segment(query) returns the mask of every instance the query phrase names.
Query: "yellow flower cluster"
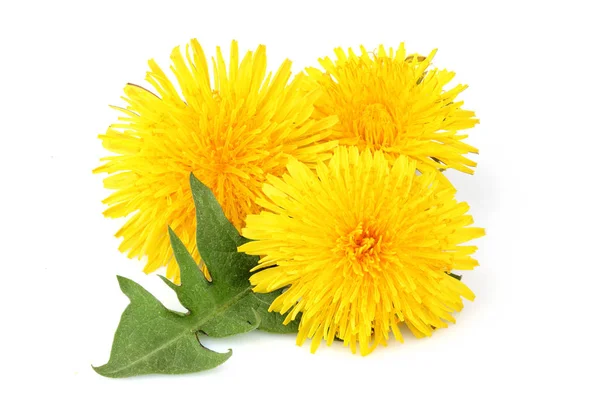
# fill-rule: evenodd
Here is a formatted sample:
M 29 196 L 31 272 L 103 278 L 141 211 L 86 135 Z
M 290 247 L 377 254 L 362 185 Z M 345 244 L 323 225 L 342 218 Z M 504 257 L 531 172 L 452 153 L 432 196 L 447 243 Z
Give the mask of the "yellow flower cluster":
M 168 276 L 177 280 L 177 269 L 168 244 L 167 225 L 171 226 L 200 263 L 194 241 L 195 213 L 187 180 L 191 172 L 212 190 L 230 221 L 249 241 L 238 251 L 262 257 L 250 280 L 257 294 L 285 289 L 269 309 L 287 315 L 286 323 L 300 317 L 298 345 L 310 338 L 314 352 L 323 339 L 330 345 L 336 337 L 364 356 L 393 336 L 400 341 L 402 323 L 420 338 L 454 321 L 452 313 L 462 309 L 462 298 L 475 298 L 467 286 L 450 273 L 454 270 L 470 270 L 478 264 L 471 256 L 477 247 L 463 244 L 484 234 L 482 229 L 473 227 L 467 204 L 455 201 L 455 190 L 440 170 L 453 169 L 472 174 L 476 163 L 465 156 L 478 150 L 464 142 L 464 131 L 479 122 L 457 97 L 467 86 L 460 85 L 446 90 L 455 73 L 431 67 L 433 56 L 407 55 L 403 45 L 396 50 L 380 47 L 374 54 L 361 47 L 360 54 L 336 48 L 334 58 L 319 59 L 322 69 L 310 68 L 292 78 L 291 63 L 285 60 L 274 74 L 267 73 L 266 51 L 264 45 L 240 57 L 237 43 L 232 41 L 227 64 L 219 48 L 210 63 L 195 39 L 184 50 L 174 49 L 171 57 L 175 83 L 151 60 L 147 79 L 154 92 L 136 85 L 126 85 L 122 116 L 101 137 L 104 147 L 112 153 L 95 172 L 108 173 L 104 186 L 114 191 L 106 200 L 106 217 L 128 217 L 116 236 L 124 238 L 119 249 L 131 257 L 146 258 L 146 273 L 166 266 Z

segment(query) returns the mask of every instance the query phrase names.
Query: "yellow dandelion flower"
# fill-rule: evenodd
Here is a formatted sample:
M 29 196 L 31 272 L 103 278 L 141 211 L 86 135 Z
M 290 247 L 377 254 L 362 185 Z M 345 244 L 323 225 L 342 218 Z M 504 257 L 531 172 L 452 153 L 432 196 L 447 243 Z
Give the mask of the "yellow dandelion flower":
M 178 46 L 171 52 L 172 70 L 178 83 L 174 84 L 152 59 L 146 78 L 157 94 L 131 83 L 125 87 L 126 108 L 116 108 L 123 113 L 117 124 L 112 124 L 101 138 L 105 148 L 115 154 L 102 160 L 106 162 L 94 171 L 110 174 L 104 181 L 105 187 L 116 191 L 103 201 L 110 206 L 104 214 L 108 217 L 129 217 L 116 235 L 123 238 L 119 249 L 130 257 L 147 257 L 146 272 L 152 272 L 166 264 L 169 278 L 176 278 L 177 270 L 169 245 L 167 226 L 171 226 L 195 257 L 199 258 L 195 245 L 195 215 L 189 183 L 190 171 L 212 190 L 230 221 L 240 230 L 247 214 L 259 210 L 254 200 L 261 195 L 261 187 L 267 174 L 282 175 L 290 156 L 311 166 L 330 156 L 329 150 L 336 144 L 322 141 L 337 118 L 311 119 L 316 92 L 305 93 L 300 87 L 301 78 L 294 78 L 290 83 L 291 61 L 285 60 L 274 75 L 266 73 L 266 49 L 261 44 L 255 52 L 248 51 L 240 60 L 237 41 L 231 44 L 229 66 L 225 62 L 219 47 L 212 61 L 212 82 L 207 60 L 198 40 L 192 40 L 183 53 Z
M 256 293 L 266 293 L 282 288 L 286 289 L 273 303 L 270 309 L 284 314 L 289 311 L 285 323 L 302 313 L 297 341 L 300 346 L 307 338 L 312 338 L 311 351 L 315 352 L 323 338 L 329 346 L 337 336 L 355 352 L 358 343 L 361 355 L 369 354 L 379 344 L 386 345 L 391 330 L 397 340 L 403 341 L 399 326 L 403 322 L 418 337 L 430 336 L 433 330 L 455 321 L 451 313 L 463 308 L 461 298 L 474 299 L 474 294 L 467 286 L 448 274 L 454 270 L 469 270 L 479 264 L 470 256 L 477 247 L 460 245 L 484 234 L 484 229 L 469 227 L 474 221 L 467 213 L 468 204 L 455 201 L 454 189 L 441 184 L 433 172 L 417 175 L 415 161 L 401 155 L 391 163 L 383 152 L 360 151 L 355 147 L 339 147 L 327 165 L 319 162 L 316 173 L 302 163 L 294 160 L 287 165 L 288 172 L 280 178 L 269 176 L 263 190 L 267 198 L 258 200 L 264 211 L 247 217 L 243 235 L 252 240 L 239 248 L 242 252 L 263 257 L 250 280 Z
M 430 68 L 435 51 L 428 56 L 407 55 L 403 43 L 396 51 L 380 46 L 376 54 L 369 52 L 362 46 L 360 56 L 350 49 L 347 54 L 340 48 L 335 49 L 336 61 L 328 57 L 318 60 L 325 71 L 314 68 L 307 69 L 311 89 L 316 85 L 324 92 L 315 105 L 317 117 L 336 115 L 339 119 L 331 138 L 338 139 L 341 145 L 355 145 L 360 149 L 381 150 L 387 153 L 391 163 L 402 154 L 417 160 L 417 168 L 421 171 L 452 168 L 471 174 L 476 163 L 464 156 L 479 151 L 462 141 L 468 136 L 460 131 L 473 127 L 477 122 L 474 112 L 462 109 L 463 103 L 456 98 L 467 86 L 462 84 L 445 91 L 445 86 L 454 78 L 454 72 Z

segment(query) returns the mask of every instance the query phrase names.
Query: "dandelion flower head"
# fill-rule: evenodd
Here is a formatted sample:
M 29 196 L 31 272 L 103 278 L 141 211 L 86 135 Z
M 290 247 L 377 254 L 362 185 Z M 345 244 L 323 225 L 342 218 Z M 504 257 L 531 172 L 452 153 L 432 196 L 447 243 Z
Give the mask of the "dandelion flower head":
M 400 156 L 392 161 L 381 151 L 360 150 L 356 147 L 338 147 L 328 164 L 318 163 L 316 172 L 297 160 L 291 160 L 283 177 L 268 176 L 263 189 L 266 198 L 257 199 L 264 211 L 247 217 L 243 235 L 252 240 L 238 249 L 245 253 L 263 256 L 250 279 L 256 293 L 266 293 L 281 289 L 285 290 L 273 303 L 270 309 L 287 315 L 286 323 L 301 315 L 297 344 L 312 338 L 311 350 L 315 351 L 323 339 L 330 345 L 337 336 L 354 352 L 358 349 L 362 355 L 368 354 L 380 344 L 386 344 L 391 332 L 396 339 L 402 341 L 399 325 L 404 324 L 418 337 L 430 336 L 435 329 L 443 328 L 455 320 L 452 314 L 463 309 L 462 297 L 471 300 L 475 297 L 466 285 L 449 274 L 454 270 L 470 270 L 478 264 L 471 255 L 477 248 L 463 243 L 484 235 L 483 229 L 473 227 L 468 204 L 456 202 L 454 189 L 440 182 L 433 172 L 417 175 L 415 160 Z
M 210 67 L 199 41 L 192 40 L 183 52 L 178 46 L 171 54 L 171 69 L 176 79 L 172 82 L 163 70 L 151 59 L 146 79 L 156 92 L 129 83 L 125 88 L 126 107 L 117 109 L 122 113 L 118 123 L 111 125 L 101 138 L 103 146 L 113 155 L 103 158 L 104 164 L 94 171 L 110 175 L 104 180 L 105 187 L 115 191 L 104 201 L 109 207 L 104 214 L 108 217 L 129 217 L 116 235 L 123 238 L 119 249 L 130 257 L 147 257 L 146 273 L 167 265 L 168 278 L 176 278 L 177 272 L 168 241 L 167 226 L 171 226 L 198 260 L 199 256 L 195 244 L 195 212 L 188 180 L 191 172 L 212 190 L 228 218 L 240 230 L 246 215 L 257 211 L 256 198 L 261 196 L 261 187 L 267 175 L 282 175 L 290 156 L 310 166 L 330 156 L 329 150 L 336 144 L 323 141 L 337 117 L 311 118 L 316 92 L 306 92 L 299 88 L 300 78 L 291 79 L 291 61 L 285 60 L 274 75 L 267 73 L 266 49 L 262 45 L 240 57 L 237 42 L 232 42 L 228 65 L 219 47 Z
M 474 112 L 463 109 L 463 103 L 457 96 L 468 87 L 461 84 L 447 90 L 455 74 L 450 71 L 433 68 L 431 64 L 435 51 L 426 56 L 408 55 L 402 43 L 396 51 L 379 46 L 376 53 L 370 52 L 361 46 L 359 55 L 350 48 L 347 53 L 341 48 L 335 49 L 335 58 L 326 57 L 319 60 L 323 70 L 311 67 L 306 70 L 310 89 L 317 85 L 323 93 L 315 105 L 317 118 L 334 115 L 340 117 L 331 137 L 340 141 L 340 145 L 354 145 L 360 149 L 383 150 L 392 163 L 400 154 L 416 160 L 418 169 L 422 172 L 451 168 L 471 174 L 476 163 L 464 155 L 479 152 L 476 148 L 462 141 L 468 136 L 463 132 L 478 123 Z

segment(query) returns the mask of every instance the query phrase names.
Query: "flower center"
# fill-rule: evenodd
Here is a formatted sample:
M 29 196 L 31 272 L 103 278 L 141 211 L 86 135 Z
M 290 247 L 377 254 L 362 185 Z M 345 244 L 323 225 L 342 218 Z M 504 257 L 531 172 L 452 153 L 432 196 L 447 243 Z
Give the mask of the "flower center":
M 376 234 L 367 228 L 363 228 L 362 221 L 354 230 L 349 233 L 338 238 L 336 245 L 336 250 L 346 256 L 346 260 L 355 273 L 361 275 L 374 269 L 379 269 L 381 246 L 381 238 Z
M 386 106 L 380 103 L 374 103 L 366 106 L 363 110 L 356 124 L 356 129 L 357 133 L 365 143 L 368 148 L 372 148 L 379 149 L 385 146 L 392 145 L 398 132 L 396 124 L 393 117 L 389 112 Z

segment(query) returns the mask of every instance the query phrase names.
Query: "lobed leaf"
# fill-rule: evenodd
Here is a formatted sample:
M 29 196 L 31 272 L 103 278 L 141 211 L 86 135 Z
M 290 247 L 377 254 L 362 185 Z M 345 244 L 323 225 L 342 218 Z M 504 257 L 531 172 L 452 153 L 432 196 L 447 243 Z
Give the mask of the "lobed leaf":
M 107 364 L 93 369 L 101 375 L 115 378 L 154 373 L 170 374 L 196 372 L 213 368 L 225 362 L 231 355 L 231 350 L 227 353 L 217 353 L 202 346 L 196 333 L 183 322 L 184 317 L 164 307 L 157 299 L 136 283 L 126 278 L 117 276 L 122 291 L 131 301 L 123 313 L 114 339 L 110 358 Z
M 152 373 L 171 374 L 196 372 L 213 368 L 223 363 L 231 356 L 232 352 L 218 353 L 204 347 L 199 338 L 201 333 L 214 337 L 221 337 L 248 332 L 257 328 L 274 333 L 297 332 L 298 322 L 283 325 L 283 315 L 267 311 L 270 305 L 280 292 L 259 295 L 252 293 L 249 281 L 250 271 L 258 262 L 258 258 L 237 252 L 237 247 L 246 241 L 227 219 L 212 192 L 192 175 L 190 181 L 196 209 L 197 225 L 197 244 L 200 254 L 212 277 L 212 282 L 207 281 L 200 268 L 177 235 L 169 227 L 169 235 L 173 252 L 180 270 L 181 284 L 177 285 L 161 276 L 166 285 L 174 290 L 179 300 L 188 312 L 183 314 L 168 309 L 142 287 L 131 280 L 117 276 L 122 291 L 131 301 L 123 313 L 117 329 L 108 363 L 95 369 L 97 373 L 109 377 L 125 377 Z

